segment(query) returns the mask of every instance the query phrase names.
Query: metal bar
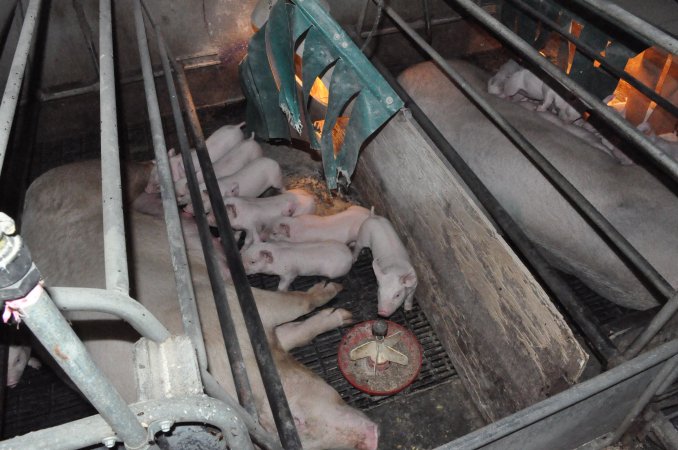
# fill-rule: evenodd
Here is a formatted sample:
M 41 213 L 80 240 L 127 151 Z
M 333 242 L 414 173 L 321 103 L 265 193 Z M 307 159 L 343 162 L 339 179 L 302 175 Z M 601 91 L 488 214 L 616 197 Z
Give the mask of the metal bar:
M 501 23 L 470 0 L 446 0 L 446 2 L 455 4 L 477 20 L 502 40 L 506 42 L 532 63 L 562 85 L 569 91 L 577 96 L 585 106 L 596 113 L 613 129 L 623 138 L 629 141 L 644 153 L 650 157 L 653 162 L 673 179 L 678 181 L 678 162 L 650 142 L 646 137 L 610 108 L 577 83 L 564 74 L 555 66 L 542 57 L 536 50 Z M 664 288 L 662 294 L 668 298 L 672 292 L 667 292 Z
M 104 254 L 105 266 L 106 288 L 124 293 L 129 293 L 129 277 L 125 236 L 124 217 L 122 203 L 122 189 L 117 126 L 117 115 L 115 85 L 115 71 L 113 53 L 113 46 L 111 0 L 99 0 L 99 36 L 101 147 L 102 191 Z
M 230 308 L 224 284 L 224 275 L 220 271 L 213 239 L 208 224 L 191 154 L 191 150 L 170 66 L 166 42 L 159 28 L 151 21 L 156 33 L 161 58 L 180 147 L 195 217 L 214 299 L 221 328 L 239 401 L 253 418 L 257 421 L 257 413 L 255 400 L 248 377 L 238 337 Z M 150 17 L 149 11 L 145 11 Z
M 444 25 L 461 21 L 463 18 L 460 16 L 455 16 L 453 17 L 449 17 L 431 20 L 431 25 L 434 26 Z M 371 35 L 375 36 L 379 36 L 393 34 L 401 32 L 398 27 L 386 27 L 384 28 L 380 28 Z M 410 26 L 414 29 L 421 29 L 426 27 L 425 21 L 421 20 L 414 20 L 416 21 L 410 22 Z M 370 33 L 369 31 L 365 31 L 360 33 L 360 37 L 363 38 L 367 37 Z
M 528 260 L 532 266 L 561 303 L 572 318 L 590 344 L 597 357 L 605 362 L 616 359 L 618 355 L 617 349 L 607 336 L 601 332 L 592 320 L 589 313 L 577 300 L 576 296 L 571 288 L 545 259 L 523 231 L 446 139 L 393 76 L 378 60 L 372 58 L 372 63 L 406 104 L 415 119 L 421 127 L 461 177 L 509 239 Z
M 634 357 L 641 352 L 644 348 L 661 329 L 675 314 L 678 309 L 678 292 L 673 294 L 673 295 L 653 318 L 642 333 L 631 343 L 624 353 L 625 358 L 630 359 Z
M 156 424 L 167 420 L 176 424 L 187 423 L 199 423 L 213 425 L 222 431 L 230 449 L 253 449 L 247 438 L 247 432 L 242 422 L 229 406 L 218 400 L 203 396 L 183 398 L 171 398 L 137 403 L 130 406 L 134 414 L 144 418 L 146 424 Z M 44 429 L 11 439 L 0 442 L 0 450 L 20 449 L 43 450 L 69 450 L 101 444 L 104 438 L 112 436 L 113 432 L 101 416 L 96 415 L 53 427 Z
M 432 26 L 430 14 L 430 10 L 428 0 L 422 0 L 422 4 L 424 13 L 425 31 L 427 42 L 432 43 Z
M 675 380 L 676 373 L 674 373 L 675 368 L 678 367 L 678 355 L 674 355 L 670 360 L 666 361 L 660 371 L 643 392 L 617 429 L 610 436 L 606 441 L 610 443 L 614 443 L 618 441 L 628 429 L 636 418 L 647 405 L 657 392 L 659 387 L 664 384 Z M 673 380 L 670 380 L 671 375 L 673 375 Z
M 636 16 L 608 0 L 603 1 L 599 0 L 570 0 L 574 3 L 585 9 L 594 13 L 605 20 L 616 25 L 620 28 L 628 32 L 639 35 L 650 45 L 657 45 L 669 52 L 673 54 L 678 54 L 678 40 L 655 26 Z
M 519 430 L 529 426 L 598 394 L 667 360 L 674 360 L 678 358 L 678 338 L 641 355 L 593 378 L 576 385 L 564 391 L 538 403 L 497 421 L 492 424 L 463 436 L 459 441 L 463 441 L 463 447 L 459 447 L 460 443 L 456 441 L 440 446 L 437 450 L 443 450 L 463 448 L 480 448 L 495 442 Z
M 21 310 L 22 317 L 28 327 L 44 347 L 125 444 L 130 449 L 144 448 L 147 441 L 147 433 L 121 396 L 90 358 L 83 344 L 75 334 L 48 295 L 38 284 L 33 291 L 34 295 L 39 295 L 34 303 L 24 306 Z
M 223 402 L 233 409 L 236 415 L 243 420 L 248 430 L 253 441 L 264 450 L 283 450 L 283 448 L 275 435 L 268 432 L 244 409 L 231 396 L 218 382 L 210 373 L 205 370 L 201 370 L 201 374 L 205 392 L 210 396 Z
M 14 55 L 0 106 L 0 172 L 2 169 L 15 114 L 17 103 L 19 99 L 26 65 L 34 33 L 42 2 L 41 0 L 31 0 L 27 9 L 25 19 L 24 19 Z
M 678 375 L 678 367 L 676 367 L 673 371 L 667 378 L 663 384 L 658 387 L 656 395 L 660 396 L 666 393 L 673 383 L 673 382 Z
M 365 0 L 361 13 L 358 20 L 357 27 L 358 32 L 361 33 L 363 29 L 368 7 L 370 3 L 370 0 Z
M 577 50 L 592 60 L 598 61 L 605 70 L 614 76 L 622 79 L 655 103 L 673 115 L 678 119 L 678 107 L 639 81 L 634 77 L 623 70 L 619 70 L 607 62 L 606 59 L 577 37 L 567 32 L 563 31 L 557 23 L 538 11 L 527 5 L 521 0 L 507 0 L 511 3 L 527 14 L 551 28 L 560 35 L 577 46 Z
M 155 87 L 144 21 L 139 0 L 134 0 L 135 24 L 143 76 L 144 80 L 144 86 L 158 174 L 160 182 L 162 203 L 167 230 L 171 256 L 184 330 L 191 340 L 196 350 L 200 367 L 207 367 L 207 361 L 204 343 L 190 272 L 184 239 L 182 234 L 181 221 L 178 210 L 163 131 L 157 95 Z
M 248 282 L 220 192 L 216 176 L 213 170 L 195 107 L 185 74 L 180 64 L 172 60 L 181 94 L 184 110 L 189 118 L 190 128 L 212 207 L 217 223 L 222 245 L 226 256 L 247 329 L 279 435 L 285 449 L 299 449 L 301 445 L 280 379 L 253 296 L 251 288 Z
M 38 91 L 38 97 L 40 101 L 45 102 L 57 100 L 99 91 L 99 81 L 88 85 L 57 91 L 50 91 L 46 92 L 41 90 Z M 186 65 L 186 70 L 194 70 L 208 67 L 221 66 L 221 62 L 217 56 L 215 60 L 212 61 L 198 62 Z M 120 86 L 136 82 L 143 81 L 143 76 L 139 75 L 121 78 L 119 81 Z M 153 72 L 154 77 L 158 77 L 163 76 L 163 72 L 157 70 Z M 196 58 L 190 57 L 191 60 Z
M 624 257 L 625 262 L 631 267 L 636 269 L 661 295 L 667 298 L 673 295 L 674 289 L 657 271 L 599 211 L 528 141 L 525 137 L 491 106 L 487 100 L 446 62 L 444 58 L 428 44 L 389 6 L 384 6 L 385 12 L 404 32 L 420 46 L 458 87 L 523 153 L 558 189 L 578 210 L 585 217 L 591 222 L 600 234 L 607 238 L 613 248 Z M 605 113 L 613 114 L 615 119 L 624 120 L 615 114 L 608 111 L 609 107 L 605 106 Z M 553 69 L 558 70 L 548 62 L 545 63 Z
M 92 30 L 87 20 L 82 3 L 82 0 L 72 0 L 72 6 L 76 16 L 83 38 L 84 39 L 91 57 L 92 62 L 97 73 L 99 73 L 100 69 L 97 53 L 94 42 Z M 110 13 L 110 6 L 108 10 Z M 100 11 L 100 17 L 101 15 L 101 9 Z M 101 29 L 100 31 L 100 37 L 101 35 Z
M 169 332 L 161 322 L 140 303 L 126 294 L 116 291 L 101 289 L 89 288 L 48 287 L 47 289 L 53 301 L 61 311 L 87 311 L 100 312 L 114 315 L 128 323 L 142 336 L 159 343 L 164 341 L 171 336 Z

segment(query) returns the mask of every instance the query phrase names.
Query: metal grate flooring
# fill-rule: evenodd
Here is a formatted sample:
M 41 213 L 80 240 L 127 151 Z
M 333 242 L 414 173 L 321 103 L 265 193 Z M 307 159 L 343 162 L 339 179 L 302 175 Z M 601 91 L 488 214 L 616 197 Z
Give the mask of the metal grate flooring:
M 292 350 L 293 356 L 320 376 L 337 391 L 347 403 L 360 409 L 366 410 L 393 399 L 435 386 L 456 376 L 455 369 L 423 312 L 416 303 L 412 311 L 406 312 L 401 308 L 389 319 L 409 329 L 414 333 L 424 349 L 422 367 L 419 375 L 412 385 L 394 396 L 376 397 L 364 393 L 353 387 L 343 376 L 337 366 L 337 352 L 342 336 L 351 326 L 330 331 L 319 336 L 306 346 Z M 337 280 L 344 285 L 344 290 L 326 306 L 346 309 L 352 312 L 355 323 L 376 318 L 377 283 L 372 268 L 372 259 L 369 251 L 364 251 L 347 276 Z M 278 276 L 257 274 L 248 277 L 252 286 L 272 290 L 277 288 Z M 306 290 L 324 278 L 316 277 L 299 277 L 291 286 L 291 290 Z

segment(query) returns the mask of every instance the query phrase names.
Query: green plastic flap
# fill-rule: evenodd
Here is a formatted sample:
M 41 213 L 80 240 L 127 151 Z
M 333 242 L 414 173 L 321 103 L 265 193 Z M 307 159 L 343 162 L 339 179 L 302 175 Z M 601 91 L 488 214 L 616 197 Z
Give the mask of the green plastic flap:
M 339 175 L 344 176 L 349 183 L 363 143 L 403 106 L 402 101 L 343 30 L 315 0 L 301 0 L 287 1 L 279 0 L 271 9 L 268 21 L 251 39 L 248 54 L 241 64 L 241 82 L 248 101 L 247 118 L 256 122 L 247 125 L 263 140 L 290 138 L 289 126 L 286 135 L 280 128 L 280 117 L 298 133 L 302 133 L 302 118 L 311 148 L 320 150 L 327 184 L 330 189 L 336 189 Z M 329 91 L 327 106 L 312 97 L 311 87 L 321 78 L 325 79 L 324 85 Z M 321 139 L 317 138 L 313 123 L 322 124 Z M 318 109 L 325 112 L 323 117 L 318 117 Z M 302 44 L 304 52 L 296 52 Z

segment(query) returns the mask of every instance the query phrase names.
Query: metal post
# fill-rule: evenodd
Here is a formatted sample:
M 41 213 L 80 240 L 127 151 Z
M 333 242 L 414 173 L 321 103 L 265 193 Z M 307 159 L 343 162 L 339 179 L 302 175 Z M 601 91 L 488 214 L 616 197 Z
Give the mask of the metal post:
M 202 333 L 195 298 L 181 225 L 181 221 L 178 211 L 163 131 L 157 95 L 155 87 L 144 21 L 139 0 L 134 0 L 135 23 L 149 117 L 151 126 L 156 163 L 160 183 L 164 217 L 166 223 L 172 263 L 174 271 L 177 290 L 184 329 L 196 349 L 200 366 L 207 367 L 207 361 Z
M 19 311 L 27 326 L 59 365 L 125 444 L 128 449 L 138 449 L 147 448 L 147 433 L 120 395 L 90 358 L 83 344 L 75 334 L 43 288 L 38 284 L 27 298 L 34 294 L 37 298 L 34 303 L 25 306 Z
M 623 70 L 619 70 L 606 61 L 604 57 L 594 50 L 587 44 L 577 37 L 562 30 L 558 24 L 537 10 L 526 4 L 521 0 L 507 0 L 512 4 L 536 20 L 541 22 L 566 39 L 576 45 L 577 50 L 592 60 L 598 61 L 603 68 L 612 75 L 625 81 L 652 101 L 676 117 L 678 117 L 678 107 L 632 76 Z
M 398 82 L 392 74 L 376 59 L 371 59 L 374 66 L 403 100 L 415 119 L 424 131 L 454 168 L 508 238 L 528 260 L 545 283 L 564 307 L 589 342 L 594 353 L 605 362 L 618 358 L 618 350 L 607 336 L 602 333 L 592 321 L 587 311 L 578 303 L 577 298 L 571 288 L 562 278 L 548 263 L 527 236 L 462 158 Z
M 92 288 L 78 288 L 48 287 L 48 292 L 56 306 L 62 311 L 90 311 L 111 314 L 122 319 L 129 324 L 142 336 L 159 343 L 164 341 L 171 336 L 169 332 L 161 322 L 140 303 L 127 295 L 116 291 Z
M 213 295 L 230 364 L 239 401 L 253 418 L 257 420 L 257 412 L 254 397 L 248 377 L 237 334 L 229 305 L 224 283 L 224 276 L 220 271 L 217 256 L 205 212 L 192 158 L 185 125 L 179 103 L 168 56 L 166 43 L 159 28 L 151 21 L 156 30 L 158 44 L 178 137 L 192 204 L 202 246 Z
M 617 442 L 623 435 L 631 425 L 638 415 L 643 410 L 658 391 L 658 388 L 665 384 L 669 384 L 675 380 L 676 372 L 673 372 L 678 365 L 678 355 L 672 356 L 672 358 L 665 362 L 659 372 L 643 392 L 617 429 L 610 436 L 606 441 L 611 444 Z M 669 378 L 673 375 L 673 379 Z
M 584 104 L 588 108 L 596 113 L 613 129 L 623 138 L 626 139 L 651 158 L 655 163 L 659 167 L 673 179 L 678 181 L 678 162 L 651 143 L 646 137 L 610 108 L 577 83 L 564 74 L 555 66 L 542 57 L 536 50 L 501 23 L 470 0 L 445 0 L 459 6 L 468 14 L 472 16 L 502 40 L 506 42 L 532 63 L 562 85 L 569 91 L 577 96 Z M 668 297 L 669 293 L 663 294 Z
M 221 238 L 221 242 L 225 253 L 252 346 L 280 438 L 285 449 L 300 449 L 301 445 L 280 379 L 254 299 L 251 288 L 248 282 L 220 192 L 216 177 L 205 145 L 205 141 L 183 67 L 172 59 L 171 61 L 176 74 L 184 109 L 189 119 L 190 130 L 196 147 L 197 154 Z
M 103 228 L 106 288 L 124 293 L 129 293 L 129 279 L 125 238 L 124 218 L 122 204 L 122 192 L 119 149 L 118 144 L 117 117 L 115 85 L 115 73 L 113 53 L 112 19 L 111 0 L 100 0 L 99 5 L 100 110 L 101 124 L 101 152 L 102 186 Z
M 213 425 L 221 431 L 229 449 L 249 450 L 253 448 L 243 423 L 229 406 L 218 400 L 203 396 L 182 398 L 171 398 L 137 403 L 130 406 L 134 414 L 142 418 L 149 426 L 151 433 L 161 432 L 163 426 L 172 426 L 184 423 L 197 423 Z M 111 428 L 100 416 L 96 415 L 53 427 L 33 432 L 8 440 L 0 442 L 0 450 L 22 449 L 41 450 L 69 450 L 101 444 L 102 440 L 113 435 Z M 114 435 L 111 443 L 115 442 Z
M 629 346 L 624 353 L 625 358 L 630 359 L 640 353 L 647 344 L 675 314 L 678 309 L 678 292 L 674 292 L 674 293 L 667 302 L 653 318 L 644 330 Z
M 524 154 L 561 192 L 576 208 L 579 212 L 591 222 L 599 232 L 609 240 L 613 248 L 623 255 L 626 263 L 637 270 L 661 295 L 667 298 L 673 294 L 674 289 L 657 271 L 599 211 L 510 123 L 490 105 L 488 101 L 447 63 L 444 58 L 429 45 L 389 6 L 385 6 L 384 10 L 389 17 L 432 58 L 441 69 L 458 87 Z M 609 112 L 608 107 L 604 106 L 606 114 L 613 114 L 615 119 L 621 119 L 617 115 Z M 561 75 L 557 68 L 546 61 L 546 64 Z M 678 168 L 678 163 L 672 160 L 673 164 Z M 482 15 L 488 15 L 483 10 Z
M 8 143 L 12 128 L 16 108 L 20 95 L 26 64 L 42 2 L 41 0 L 31 0 L 27 9 L 14 55 L 0 106 L 0 172 L 2 169 L 3 165 Z
M 650 45 L 658 45 L 673 54 L 678 54 L 678 40 L 651 24 L 627 11 L 619 6 L 608 0 L 570 0 L 574 3 L 594 13 L 609 22 L 614 23 L 624 30 L 633 34 L 639 35 Z

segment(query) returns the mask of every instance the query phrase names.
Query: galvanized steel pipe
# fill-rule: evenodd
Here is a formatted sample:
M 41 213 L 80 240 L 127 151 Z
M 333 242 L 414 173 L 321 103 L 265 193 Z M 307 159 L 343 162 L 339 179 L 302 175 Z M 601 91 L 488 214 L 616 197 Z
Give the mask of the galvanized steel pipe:
M 212 425 L 221 430 L 229 449 L 246 450 L 253 449 L 244 424 L 229 406 L 218 400 L 203 396 L 182 398 L 173 398 L 143 402 L 130 405 L 131 411 L 149 425 L 167 421 L 177 424 L 186 423 L 199 423 Z M 24 449 L 39 450 L 69 450 L 101 444 L 104 438 L 115 437 L 111 428 L 101 416 L 96 415 L 54 427 L 41 430 L 0 442 L 0 450 Z
M 106 288 L 127 294 L 129 290 L 129 280 L 122 199 L 122 187 L 118 139 L 114 57 L 112 22 L 111 0 L 99 0 L 99 30 L 100 90 L 102 195 L 104 255 L 105 267 Z
M 92 360 L 83 345 L 43 288 L 38 285 L 36 293 L 40 292 L 39 296 L 33 304 L 23 307 L 20 311 L 27 326 L 59 365 L 129 449 L 147 449 L 147 433 L 121 396 Z M 81 430 L 75 434 L 80 434 L 85 431 Z
M 162 123 L 154 80 L 144 21 L 139 0 L 134 0 L 134 6 L 135 24 L 144 82 L 144 86 L 158 174 L 160 182 L 162 202 L 176 284 L 182 320 L 185 332 L 189 337 L 196 350 L 200 367 L 207 367 L 207 361 L 205 349 L 185 245 L 180 218 L 178 211 L 166 145 L 163 133 Z
M 175 61 L 171 61 L 176 74 L 184 109 L 189 119 L 190 128 L 210 200 L 217 223 L 223 249 L 225 253 L 252 346 L 281 441 L 286 450 L 301 448 L 301 444 L 269 345 L 240 256 L 233 233 L 206 146 L 204 137 L 183 67 Z
M 167 45 L 160 30 L 153 21 L 149 19 L 156 30 L 156 34 L 171 105 L 189 189 L 190 196 L 198 229 L 214 300 L 239 401 L 250 415 L 256 420 L 258 416 L 254 397 L 248 377 L 238 338 L 229 305 L 224 283 L 224 275 L 220 270 L 216 252 L 204 209 L 202 198 L 192 158 L 184 121 L 179 103 L 170 65 Z
M 674 294 L 674 289 L 657 271 L 628 241 L 530 142 L 500 114 L 492 107 L 486 99 L 457 72 L 398 15 L 391 7 L 385 6 L 384 11 L 396 24 L 426 52 L 441 69 L 458 87 L 523 153 L 561 192 L 595 227 L 602 235 L 606 237 L 623 256 L 627 264 L 637 269 L 648 282 L 663 296 L 667 298 Z M 617 120 L 624 121 L 618 116 L 608 111 L 608 107 L 604 106 L 606 114 L 610 114 Z M 560 74 L 556 68 L 546 61 L 537 53 L 542 61 Z M 678 163 L 672 160 L 678 169 Z M 482 15 L 488 15 L 483 10 Z
M 164 325 L 157 320 L 155 316 L 140 303 L 127 295 L 116 291 L 92 288 L 49 287 L 47 289 L 53 301 L 61 311 L 90 311 L 111 314 L 123 320 L 129 324 L 142 336 L 159 343 L 168 339 L 171 335 Z
M 569 0 L 588 10 L 593 12 L 600 17 L 607 21 L 615 24 L 624 30 L 640 36 L 650 45 L 656 45 L 673 54 L 678 54 L 678 40 L 672 36 L 644 20 L 632 14 L 619 6 L 608 0 Z
M 31 0 L 28 6 L 19 37 L 0 106 L 0 172 L 2 169 L 11 132 L 17 104 L 19 99 L 27 61 L 42 2 L 41 0 Z

